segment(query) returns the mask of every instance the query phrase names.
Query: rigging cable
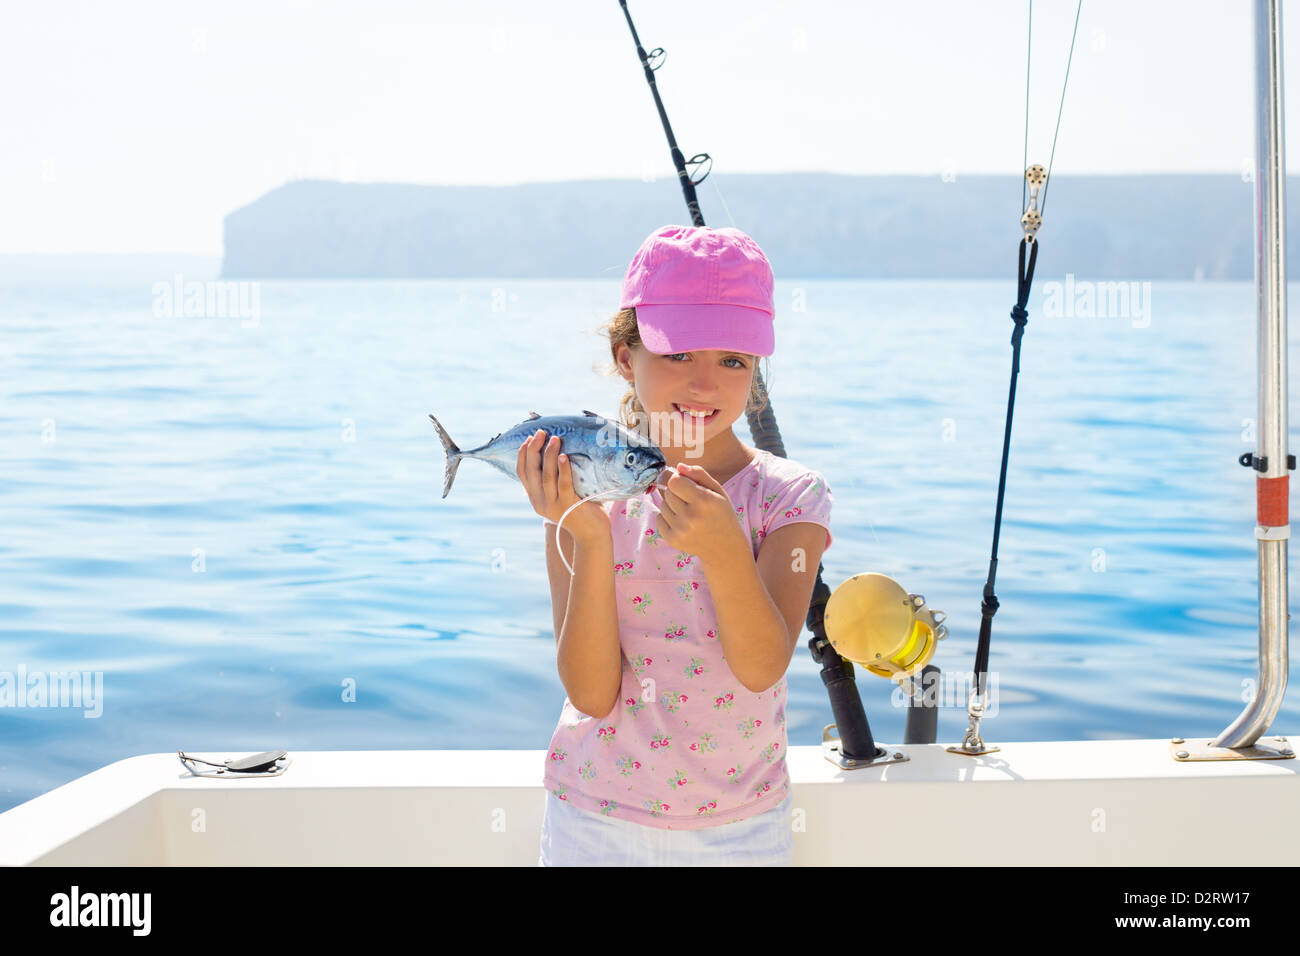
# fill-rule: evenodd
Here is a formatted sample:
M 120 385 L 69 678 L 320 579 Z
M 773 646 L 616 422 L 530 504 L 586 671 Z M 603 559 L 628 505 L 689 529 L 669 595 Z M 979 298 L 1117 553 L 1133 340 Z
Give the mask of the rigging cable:
M 994 587 L 998 559 L 997 554 L 1003 507 L 1021 342 L 1028 316 L 1026 309 L 1039 245 L 1035 234 L 1041 226 L 1047 186 L 1054 157 L 1077 32 L 1082 0 L 1078 0 L 1076 15 L 1049 162 L 1047 171 L 1038 165 L 1026 166 L 1022 195 L 1022 224 L 1025 234 L 1019 244 L 1016 303 L 1010 313 L 1015 325 L 1011 338 L 1013 353 L 990 562 L 981 605 L 981 621 L 968 708 L 969 727 L 960 746 L 948 750 L 962 753 L 983 753 L 998 749 L 987 747 L 979 735 L 979 724 L 984 712 L 985 679 L 987 672 L 992 619 L 999 606 Z M 1032 45 L 1032 0 L 1029 0 L 1029 38 L 1027 42 L 1026 105 L 1024 160 L 1027 164 L 1030 75 L 1029 66 Z M 1024 192 L 1031 186 L 1027 205 Z M 1037 194 L 1042 187 L 1042 203 Z

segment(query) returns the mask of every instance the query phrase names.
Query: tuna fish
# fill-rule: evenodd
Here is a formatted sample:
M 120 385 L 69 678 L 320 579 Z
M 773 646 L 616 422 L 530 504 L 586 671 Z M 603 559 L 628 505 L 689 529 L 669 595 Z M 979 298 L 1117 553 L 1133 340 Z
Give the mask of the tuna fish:
M 443 499 L 449 494 L 459 463 L 466 458 L 479 458 L 517 480 L 516 468 L 519 448 L 539 429 L 561 438 L 561 450 L 569 460 L 575 493 L 581 498 L 603 500 L 631 498 L 650 489 L 666 466 L 666 459 L 657 447 L 619 422 L 610 420 L 584 409 L 582 415 L 542 416 L 530 411 L 529 418 L 473 450 L 461 450 L 433 415 L 429 414 L 447 454 Z

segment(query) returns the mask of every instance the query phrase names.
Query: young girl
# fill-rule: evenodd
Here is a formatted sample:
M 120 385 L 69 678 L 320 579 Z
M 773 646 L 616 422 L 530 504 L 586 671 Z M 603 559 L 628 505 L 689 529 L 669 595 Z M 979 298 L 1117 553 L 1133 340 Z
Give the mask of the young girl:
M 621 403 L 620 418 L 662 450 L 671 472 L 665 483 L 633 499 L 582 503 L 566 519 L 560 536 L 573 576 L 563 566 L 554 542 L 555 522 L 578 500 L 560 440 L 540 431 L 520 449 L 518 472 L 546 532 L 559 673 L 568 695 L 548 749 L 540 865 L 792 865 L 791 785 L 785 761 L 785 673 L 799 640 L 823 550 L 830 546 L 831 493 L 820 473 L 738 441 L 731 426 L 757 398 L 756 361 L 774 352 L 772 270 L 755 241 L 735 228 L 664 226 L 646 239 L 627 270 L 619 312 L 607 329 L 617 371 L 633 386 Z

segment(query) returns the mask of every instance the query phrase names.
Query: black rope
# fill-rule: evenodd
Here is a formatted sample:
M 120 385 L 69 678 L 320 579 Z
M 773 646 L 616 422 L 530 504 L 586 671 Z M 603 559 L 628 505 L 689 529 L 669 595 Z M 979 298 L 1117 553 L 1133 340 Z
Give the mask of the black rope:
M 1025 307 L 1029 297 L 1039 243 L 1026 237 L 1020 242 L 1017 278 L 1017 300 L 1010 313 L 1014 326 L 1010 341 L 1013 349 L 1011 376 L 1010 380 L 990 564 L 981 604 L 981 622 L 975 664 L 975 693 L 983 695 L 988 662 L 992 618 L 1000 605 L 995 594 L 995 583 L 998 547 L 1003 509 L 1017 379 L 1019 368 L 1021 341 L 1028 319 L 1028 313 Z M 1026 268 L 1026 247 L 1030 247 Z
M 1000 605 L 995 592 L 998 548 L 1003 510 L 1017 379 L 1020 367 L 1021 342 L 1028 319 L 1027 305 L 1030 293 L 1039 244 L 1037 239 L 1027 234 L 1020 240 L 1017 275 L 1017 300 L 1010 313 L 1014 326 L 1010 341 L 1013 353 L 990 561 L 981 603 L 981 621 L 976 653 L 973 680 L 976 696 L 983 696 L 987 671 L 992 620 Z M 1076 15 L 1047 173 L 1038 210 L 1040 217 L 1045 206 L 1046 191 L 1050 178 L 1077 32 L 1082 0 L 1078 1 Z M 1027 165 L 1028 150 L 1029 66 L 1032 45 L 1032 0 L 1029 0 L 1029 37 L 1027 44 L 1025 146 L 1024 160 Z M 1024 192 L 1022 188 L 1022 214 L 1025 210 Z

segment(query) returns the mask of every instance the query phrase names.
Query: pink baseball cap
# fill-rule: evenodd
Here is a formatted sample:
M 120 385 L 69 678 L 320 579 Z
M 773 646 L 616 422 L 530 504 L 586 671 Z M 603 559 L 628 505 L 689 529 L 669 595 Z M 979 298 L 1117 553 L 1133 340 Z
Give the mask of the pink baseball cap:
M 629 265 L 623 285 L 620 308 L 635 307 L 639 334 L 646 349 L 659 355 L 705 349 L 720 349 L 768 357 L 774 352 L 774 281 L 771 266 L 754 239 L 737 229 L 666 225 L 653 232 L 642 244 Z

